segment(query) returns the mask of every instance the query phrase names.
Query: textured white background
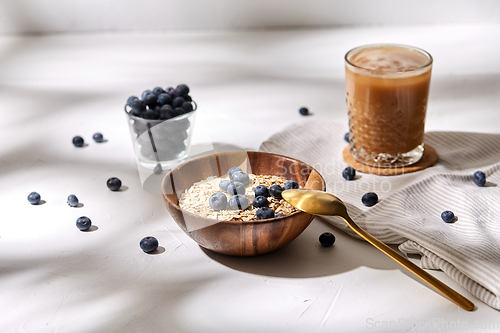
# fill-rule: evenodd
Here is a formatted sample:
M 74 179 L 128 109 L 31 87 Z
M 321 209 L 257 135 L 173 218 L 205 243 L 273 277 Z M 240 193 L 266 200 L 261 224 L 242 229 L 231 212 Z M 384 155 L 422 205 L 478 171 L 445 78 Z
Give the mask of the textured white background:
M 305 14 L 321 23 L 371 23 L 377 26 L 309 30 L 247 31 L 136 32 L 0 37 L 0 288 L 0 332 L 135 332 L 139 331 L 184 332 L 489 332 L 498 320 L 498 312 L 480 303 L 440 272 L 430 272 L 476 302 L 479 310 L 468 314 L 420 284 L 382 253 L 318 220 L 288 246 L 272 254 L 254 258 L 231 258 L 203 251 L 175 225 L 158 195 L 143 191 L 133 155 L 131 142 L 122 108 L 127 97 L 152 87 L 188 83 L 199 106 L 195 143 L 203 143 L 204 127 L 217 147 L 257 149 L 262 141 L 294 122 L 308 121 L 297 113 L 299 106 L 307 105 L 314 114 L 310 119 L 333 119 L 346 122 L 343 56 L 349 48 L 365 43 L 386 42 L 413 44 L 428 50 L 435 58 L 427 125 L 427 131 L 462 131 L 500 133 L 500 51 L 497 1 L 464 2 L 439 1 L 408 4 L 402 17 L 392 1 L 390 11 L 374 11 L 369 2 L 328 2 L 329 14 L 313 6 L 327 2 L 293 2 L 295 6 L 264 5 L 264 1 L 240 2 L 239 15 L 225 15 L 232 10 L 221 1 L 197 2 L 124 1 L 118 10 L 117 2 L 73 1 L 1 1 L 0 22 L 2 32 L 125 30 L 167 30 L 185 27 L 247 27 L 260 22 L 266 25 L 295 26 Z M 145 255 L 137 243 L 145 235 L 156 235 L 165 251 L 157 255 Z M 77 216 L 88 215 L 99 229 L 83 234 L 74 226 Z M 333 249 L 320 248 L 316 238 L 324 231 L 332 231 L 338 238 Z M 105 180 L 113 175 L 122 179 L 126 191 L 114 193 L 105 188 Z M 38 191 L 46 204 L 31 207 L 25 197 L 32 191 Z M 70 144 L 73 135 L 82 135 L 90 145 L 78 150 Z M 67 207 L 66 198 L 74 192 L 85 206 L 78 208 Z M 101 145 L 91 142 L 91 135 L 100 130 L 109 141 Z M 391 23 L 424 23 L 410 26 L 379 26 L 389 18 Z M 396 322 L 390 329 L 381 329 L 379 325 Z M 347 15 L 356 10 L 357 20 Z M 258 14 L 246 9 L 259 7 Z M 271 15 L 278 10 L 286 16 Z
M 500 22 L 500 3 L 495 0 L 423 0 L 417 1 L 371 0 L 236 0 L 108 0 L 0 0 L 0 32 L 13 33 L 123 31 L 164 31 L 190 29 L 235 29 L 280 27 L 278 28 L 301 27 L 371 25 L 442 24 L 487 24 Z

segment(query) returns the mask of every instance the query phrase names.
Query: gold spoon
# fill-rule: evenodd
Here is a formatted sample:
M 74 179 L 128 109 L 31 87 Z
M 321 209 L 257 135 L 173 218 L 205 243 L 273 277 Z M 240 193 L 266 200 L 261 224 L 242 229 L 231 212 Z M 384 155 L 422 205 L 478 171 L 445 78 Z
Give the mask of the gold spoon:
M 414 264 L 406 258 L 358 226 L 349 216 L 345 205 L 340 199 L 333 195 L 326 192 L 302 189 L 296 190 L 286 190 L 282 192 L 282 197 L 293 206 L 307 213 L 314 215 L 339 216 L 343 219 L 352 230 L 364 239 L 406 268 L 436 289 L 445 297 L 459 306 L 468 311 L 472 311 L 475 307 L 473 303 L 440 281 L 430 274 Z

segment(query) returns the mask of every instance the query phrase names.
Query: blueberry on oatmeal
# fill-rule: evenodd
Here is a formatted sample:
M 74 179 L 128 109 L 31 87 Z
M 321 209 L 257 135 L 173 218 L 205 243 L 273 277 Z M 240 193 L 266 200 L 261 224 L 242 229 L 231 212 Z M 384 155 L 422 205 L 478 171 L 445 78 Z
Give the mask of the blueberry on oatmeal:
M 238 182 L 231 182 L 227 187 L 227 193 L 230 195 L 245 194 L 245 187 L 242 183 Z
M 274 210 L 268 207 L 261 207 L 263 208 L 259 208 L 256 213 L 257 219 L 261 220 L 262 219 L 268 219 L 273 218 L 275 217 L 274 212 Z
M 244 210 L 248 208 L 250 204 L 248 200 L 245 196 L 241 194 L 239 194 L 232 196 L 229 200 L 229 208 L 232 210 Z
M 212 209 L 217 211 L 226 209 L 227 205 L 227 198 L 225 194 L 221 192 L 217 192 L 213 194 L 212 194 L 209 199 L 209 203 Z
M 276 185 L 272 185 L 269 190 L 270 195 L 276 198 L 277 199 L 282 199 L 282 192 L 285 190 L 279 185 L 274 184 Z
M 242 183 L 245 187 L 249 185 L 250 185 L 251 181 L 248 174 L 244 172 L 240 171 L 239 171 L 232 173 L 232 179 L 234 182 L 238 182 Z
M 292 189 L 299 189 L 300 187 L 298 183 L 296 181 L 292 180 L 289 180 L 285 183 L 284 188 L 285 190 Z

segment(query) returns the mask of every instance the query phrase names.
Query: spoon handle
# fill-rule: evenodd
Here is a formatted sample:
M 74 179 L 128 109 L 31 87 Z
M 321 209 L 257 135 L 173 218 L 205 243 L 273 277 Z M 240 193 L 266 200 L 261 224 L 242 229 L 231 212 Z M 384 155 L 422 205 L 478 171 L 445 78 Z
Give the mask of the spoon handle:
M 475 307 L 472 302 L 436 278 L 413 263 L 403 256 L 361 228 L 347 215 L 345 216 L 341 216 L 352 230 L 371 244 L 406 268 L 426 282 L 439 291 L 444 296 L 459 306 L 468 311 L 472 311 Z

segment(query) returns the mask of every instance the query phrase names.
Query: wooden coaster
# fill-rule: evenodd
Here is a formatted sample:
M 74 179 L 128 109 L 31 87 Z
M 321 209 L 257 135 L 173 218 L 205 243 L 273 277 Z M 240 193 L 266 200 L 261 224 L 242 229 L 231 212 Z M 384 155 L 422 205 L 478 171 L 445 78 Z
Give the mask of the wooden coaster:
M 423 170 L 434 165 L 438 159 L 438 155 L 436 151 L 431 145 L 425 144 L 424 147 L 424 152 L 422 158 L 416 163 L 412 165 L 401 167 L 393 167 L 387 168 L 368 166 L 361 163 L 354 159 L 350 153 L 349 145 L 343 150 L 343 158 L 346 163 L 357 171 L 364 173 L 366 173 L 387 176 L 407 174 Z

